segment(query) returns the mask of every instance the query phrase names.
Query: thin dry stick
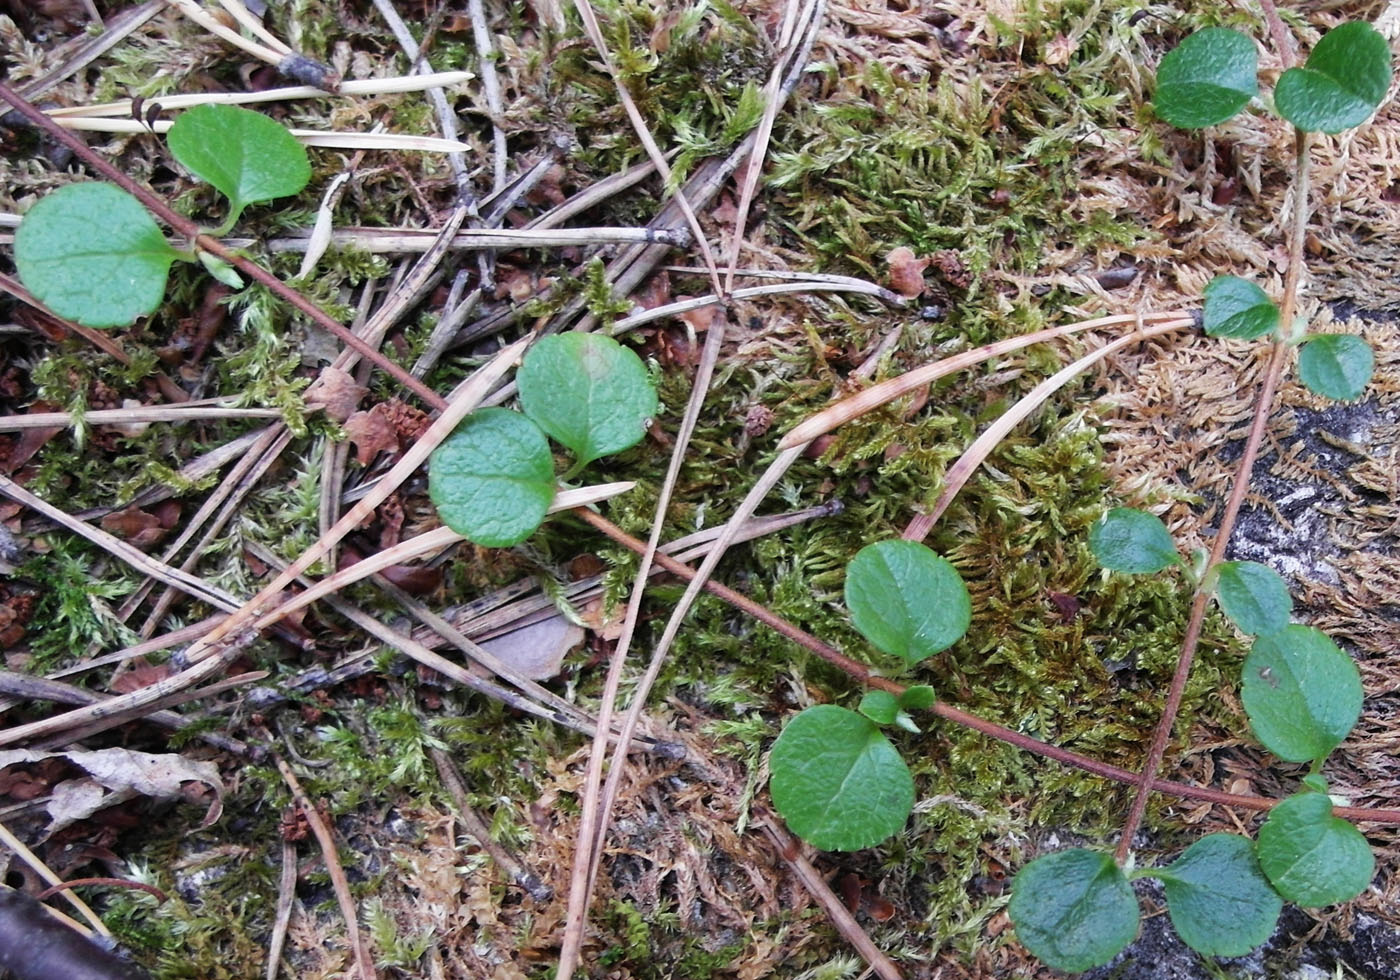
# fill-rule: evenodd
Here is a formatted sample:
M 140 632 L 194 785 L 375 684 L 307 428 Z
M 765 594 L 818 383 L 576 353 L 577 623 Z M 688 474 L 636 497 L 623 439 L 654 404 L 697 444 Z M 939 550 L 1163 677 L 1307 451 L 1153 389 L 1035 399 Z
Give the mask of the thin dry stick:
M 870 667 L 850 658 L 745 596 L 717 582 L 707 581 L 703 587 L 727 603 L 801 646 L 866 686 L 888 691 L 898 696 L 905 692 L 905 686 L 872 672 Z M 935 715 L 1031 753 L 1120 783 L 1135 785 L 1141 773 L 1132 772 L 1038 740 L 938 701 L 930 710 Z M 1154 777 L 1151 789 L 1172 796 L 1253 810 L 1268 810 L 1279 801 L 1258 797 L 1244 796 Z M 584 509 L 577 514 L 601 533 L 639 555 L 646 545 L 598 515 Z M 1334 815 L 1355 821 L 1400 825 L 1400 809 L 1377 809 L 1358 807 L 1333 807 Z M 659 551 L 655 562 L 683 579 L 694 580 L 697 571 Z
M 389 597 L 399 602 L 409 614 L 474 661 L 510 683 L 524 695 L 564 716 L 571 716 L 585 728 L 595 725 L 595 720 L 573 703 L 537 683 L 468 638 L 457 628 L 401 589 L 377 575 L 374 583 Z
M 81 661 L 48 674 L 46 678 L 53 680 L 82 673 L 111 664 L 157 652 L 192 641 L 205 634 L 228 615 L 221 613 L 138 644 L 124 648 L 94 659 Z
M 447 247 L 460 250 L 477 250 L 617 244 L 660 244 L 677 247 L 680 237 L 666 230 L 620 227 L 592 227 L 564 229 L 501 229 L 469 228 L 460 230 L 449 241 Z M 351 228 L 336 229 L 329 235 L 329 243 L 341 247 L 353 247 L 376 253 L 411 253 L 424 251 L 430 247 L 436 232 L 409 228 Z M 305 252 L 313 240 L 309 233 L 270 239 L 265 242 L 248 238 L 231 237 L 223 240 L 229 247 L 245 248 L 255 244 L 265 244 L 269 252 Z
M 902 975 L 895 964 L 879 950 L 840 898 L 831 889 L 822 873 L 803 856 L 801 846 L 786 830 L 775 816 L 761 812 L 756 815 L 755 824 L 765 833 L 779 856 L 787 863 L 803 886 L 823 910 L 836 929 L 882 980 L 902 980 Z
M 601 57 L 606 70 L 614 82 L 620 102 L 654 166 L 669 187 L 673 182 L 673 173 L 624 83 L 605 40 L 589 0 L 575 0 L 575 6 L 581 16 L 586 33 Z M 672 193 L 674 201 L 680 208 L 691 231 L 696 245 L 700 248 L 715 294 L 724 295 L 713 253 L 684 190 L 677 185 Z M 559 980 L 568 980 L 561 972 Z
M 607 747 L 603 736 L 612 729 L 612 717 L 628 651 L 639 619 L 642 601 L 674 488 L 720 353 L 725 331 L 726 320 L 722 314 L 712 317 L 707 338 L 657 502 L 651 534 L 635 577 L 621 632 L 612 657 L 598 711 L 598 728 L 585 772 L 580 822 L 576 842 L 564 936 L 556 980 L 568 980 L 576 967 L 582 944 L 588 905 L 604 845 L 608 821 L 617 790 L 617 781 L 626 765 L 626 753 L 620 749 L 613 758 L 607 789 L 599 799 L 600 784 Z M 628 746 L 645 704 L 649 684 L 645 683 L 635 691 L 631 708 L 622 722 L 619 746 Z
M 279 969 L 295 897 L 295 889 L 297 878 L 297 857 L 295 844 L 283 839 L 281 849 L 281 869 L 273 929 L 268 942 L 268 955 L 264 980 L 276 980 Z
M 282 411 L 275 409 L 219 407 L 212 406 L 180 404 L 168 406 L 93 410 L 78 416 L 68 412 L 50 412 L 4 416 L 0 417 L 0 431 L 16 431 L 33 428 L 66 427 L 78 421 L 88 425 L 127 425 L 141 423 L 203 421 L 222 419 L 253 418 L 282 418 Z
M 261 631 L 290 614 L 325 596 L 389 567 L 431 551 L 438 551 L 467 539 L 445 525 L 401 542 L 397 545 L 377 552 L 322 579 L 267 613 L 255 622 L 254 628 Z M 636 484 L 632 482 L 620 482 L 559 491 L 547 511 L 551 514 L 593 504 L 631 490 Z
M 258 441 L 234 461 L 234 465 L 211 494 L 205 499 L 174 541 L 161 554 L 161 561 L 172 562 L 232 493 L 232 499 L 221 517 L 217 518 L 191 553 L 179 566 L 184 571 L 192 571 L 206 544 L 220 531 L 235 505 L 262 474 L 262 468 L 250 479 L 247 472 L 261 462 L 264 466 L 271 465 L 269 447 L 275 445 L 277 455 L 286 444 L 287 427 L 279 424 L 263 429 Z M 139 633 L 144 637 L 152 636 L 174 598 L 174 591 L 168 588 L 157 601 Z M 133 614 L 149 593 L 153 580 L 148 579 L 121 607 L 118 617 L 124 622 Z M 283 440 L 279 442 L 278 434 L 283 433 Z
M 285 57 L 294 53 L 288 45 L 265 28 L 260 20 L 256 17 L 238 0 L 218 0 L 220 5 L 246 30 L 263 41 L 268 47 Z
M 481 0 L 468 0 L 468 10 L 473 30 L 473 36 L 481 72 L 482 88 L 490 115 L 493 134 L 493 192 L 499 192 L 506 184 L 507 152 L 506 134 L 500 123 L 505 111 L 496 66 L 495 49 Z
M 222 24 L 193 0 L 167 0 L 170 4 L 186 17 L 225 42 L 273 66 L 279 66 L 285 61 L 290 50 L 285 44 L 278 43 L 279 50 L 265 44 L 252 41 Z
M 113 727 L 142 714 L 155 705 L 177 696 L 215 676 L 241 654 L 241 648 L 236 644 L 229 644 L 219 654 L 176 674 L 135 691 L 33 722 L 0 731 L 0 745 L 11 745 L 76 729 L 91 733 Z
M 50 886 L 59 886 L 63 882 L 56 873 L 50 868 L 2 823 L 0 823 L 0 845 L 4 845 Z M 111 933 L 105 924 L 87 904 L 77 895 L 63 888 L 62 893 L 65 900 L 85 919 L 92 925 L 93 931 L 102 936 L 110 937 Z
M 1155 730 L 1133 800 L 1114 854 L 1120 864 L 1127 860 L 1135 833 L 1145 814 L 1151 782 L 1160 769 L 1180 706 L 1209 604 L 1210 593 L 1198 588 L 1192 605 L 1177 664 L 1160 720 Z M 1222 561 L 1250 483 L 1251 475 L 1266 431 L 1275 395 L 1290 357 L 1291 347 L 1283 338 L 1275 341 L 1255 405 L 1253 419 L 1202 578 Z M 1297 129 L 1295 137 L 1294 208 L 1279 326 L 1280 331 L 1291 331 L 1304 260 L 1310 191 L 1310 134 Z
M 217 645 L 236 630 L 244 631 L 247 623 L 261 611 L 261 607 L 328 551 L 331 542 L 336 541 L 373 514 L 374 508 L 405 480 L 478 402 L 514 362 L 532 337 L 528 336 L 501 351 L 459 387 L 441 415 L 374 488 L 337 523 L 329 537 L 323 535 L 299 559 L 259 593 L 190 647 L 185 656 L 193 666 L 156 684 L 111 699 L 103 704 L 76 709 L 53 717 L 0 732 L 0 744 L 8 744 L 41 734 L 48 734 L 75 725 L 110 727 L 121 722 L 128 712 L 211 678 L 237 654 L 235 648 L 227 646 L 215 653 Z M 433 394 L 434 401 L 443 402 L 440 396 Z M 0 490 L 5 480 L 0 476 Z
M 1095 364 L 1128 345 L 1191 326 L 1193 321 L 1186 319 L 1139 331 L 1114 341 L 1068 365 L 1035 387 L 986 429 L 945 473 L 944 487 L 930 513 L 916 515 L 910 522 L 902 536 L 905 540 L 922 541 L 972 475 L 1010 431 L 1066 384 Z
M 543 229 L 554 228 L 601 203 L 611 199 L 655 173 L 655 166 L 649 159 L 624 171 L 602 179 L 572 195 L 567 199 L 525 224 L 522 229 Z
M 308 98 L 325 98 L 328 94 L 325 90 L 312 86 L 293 86 L 250 92 L 211 92 L 161 96 L 157 102 L 162 110 L 182 109 L 205 104 L 243 105 Z M 474 76 L 469 71 L 450 71 L 428 74 L 344 81 L 339 88 L 340 95 L 380 95 L 416 92 L 435 87 L 450 87 L 470 81 Z M 48 115 L 58 118 L 78 116 L 101 117 L 129 117 L 132 113 L 132 100 L 126 99 L 101 104 L 72 106 L 44 110 Z
M 0 692 L 9 697 L 16 697 L 23 701 L 45 700 L 63 704 L 89 705 L 105 700 L 107 696 L 63 682 L 0 670 Z M 153 710 L 147 707 L 142 718 L 152 724 L 174 731 L 179 731 L 199 723 L 202 719 L 168 710 Z M 217 732 L 205 731 L 197 737 L 221 750 L 242 756 L 249 755 L 248 747 L 242 742 Z M 0 711 L 9 705 L 0 701 Z
M 565 701 L 562 708 L 555 704 L 561 699 L 547 692 L 540 700 L 553 706 L 547 707 L 528 696 L 520 696 L 481 677 L 459 664 L 446 659 L 412 637 L 399 632 L 358 607 L 334 595 L 328 595 L 323 598 L 332 609 L 387 645 L 396 649 L 425 667 L 435 671 L 469 689 L 500 702 L 515 710 L 557 723 L 589 735 L 595 734 L 595 726 L 585 713 Z M 486 651 L 462 639 L 490 670 L 493 665 L 500 666 L 500 662 Z M 250 545 L 261 559 L 276 567 L 282 567 L 280 560 L 268 550 Z M 662 746 L 639 739 L 636 746 L 639 750 L 669 751 Z M 525 694 L 534 695 L 534 689 L 526 689 Z
M 270 674 L 266 671 L 255 671 L 219 679 L 205 686 L 195 687 L 183 687 L 142 705 L 127 708 L 121 713 L 109 713 L 85 725 L 69 726 L 60 733 L 30 743 L 37 748 L 55 750 L 64 748 L 115 726 L 138 720 L 145 720 L 167 708 L 192 701 L 209 698 L 265 679 Z
M 457 816 L 465 832 L 479 843 L 502 872 L 508 875 L 513 882 L 527 892 L 536 902 L 546 902 L 552 899 L 553 891 L 493 839 L 485 822 L 470 804 L 460 773 L 447 751 L 431 746 L 429 752 L 443 782 L 457 809 Z
M 333 542 L 338 541 L 373 515 L 375 509 L 422 464 L 442 440 L 446 438 L 515 362 L 533 337 L 528 336 L 503 349 L 458 388 L 448 405 L 422 436 L 414 442 L 387 474 L 339 520 L 327 535 L 322 535 L 292 564 L 207 636 L 193 644 L 187 654 L 191 662 L 196 662 L 210 651 L 219 640 L 233 630 L 242 627 L 262 611 L 262 607 L 328 551 Z
M 26 99 L 35 100 L 53 87 L 84 68 L 123 41 L 132 33 L 166 8 L 166 0 L 149 0 L 140 6 L 127 9 L 105 21 L 102 32 L 95 34 L 81 33 L 50 52 L 51 59 L 58 62 L 58 66 L 43 76 L 26 81 L 17 89 Z
M 727 295 L 730 300 L 769 295 L 800 293 L 839 292 L 869 295 L 888 301 L 897 297 L 882 287 L 846 277 L 840 277 L 841 282 L 802 281 L 740 288 Z M 611 329 L 614 335 L 633 329 L 646 323 L 710 306 L 722 305 L 726 300 L 711 294 L 705 296 L 679 301 L 635 313 L 614 322 Z
M 764 93 L 765 107 L 757 129 L 755 145 L 744 178 L 735 217 L 733 237 L 723 290 L 717 290 L 717 295 L 728 295 L 732 292 L 734 279 L 739 262 L 748 215 L 760 177 L 773 126 L 782 104 L 782 84 L 790 50 L 776 56 Z M 779 43 L 782 48 L 803 43 L 798 39 L 810 29 L 814 34 L 820 23 L 824 0 L 808 0 L 799 11 L 791 0 L 785 7 Z
M 802 445 L 879 406 L 911 393 L 933 381 L 993 358 L 1038 343 L 1101 327 L 1147 324 L 1162 324 L 1166 322 L 1194 321 L 1190 314 L 1178 312 L 1137 315 L 1127 314 L 1114 315 L 1063 325 L 1000 341 L 933 362 L 877 384 L 833 404 L 795 426 L 779 443 L 780 450 Z
M 357 912 L 346 875 L 338 857 L 337 846 L 329 828 L 303 790 L 294 772 L 282 757 L 274 753 L 274 761 L 304 815 L 320 849 L 340 909 L 347 926 L 347 932 L 360 980 L 375 980 L 376 975 L 373 964 L 373 959 L 361 934 L 357 918 Z
M 238 608 L 238 599 L 195 576 L 158 561 L 105 531 L 82 522 L 31 493 L 7 477 L 0 475 L 0 493 L 82 536 L 138 571 L 158 579 L 198 599 L 230 612 Z

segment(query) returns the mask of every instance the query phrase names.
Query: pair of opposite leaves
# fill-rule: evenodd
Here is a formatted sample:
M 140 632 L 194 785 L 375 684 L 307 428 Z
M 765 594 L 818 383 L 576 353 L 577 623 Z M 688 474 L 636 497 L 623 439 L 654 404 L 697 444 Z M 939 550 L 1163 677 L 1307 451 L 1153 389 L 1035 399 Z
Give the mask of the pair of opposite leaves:
M 172 248 L 138 199 L 112 184 L 92 182 L 64 186 L 35 203 L 26 213 L 15 235 L 15 262 L 21 280 L 36 297 L 57 314 L 89 327 L 124 327 L 159 307 L 172 262 L 196 257 Z M 215 234 L 225 234 L 248 205 L 298 193 L 309 181 L 312 172 L 306 150 L 285 128 L 260 113 L 228 105 L 202 105 L 183 112 L 166 135 L 171 152 L 182 165 L 225 195 L 230 201 L 228 217 Z M 233 271 L 200 252 L 199 257 L 215 276 L 228 277 Z
M 1301 130 L 1334 134 L 1363 123 L 1384 99 L 1392 77 L 1388 42 L 1373 28 L 1364 22 L 1349 22 L 1335 28 L 1322 37 L 1303 66 L 1288 69 L 1279 78 L 1272 96 L 1277 113 Z M 1244 34 L 1227 28 L 1206 28 L 1187 37 L 1161 60 L 1153 104 L 1159 116 L 1169 123 L 1184 129 L 1204 128 L 1230 119 L 1258 94 L 1256 42 Z

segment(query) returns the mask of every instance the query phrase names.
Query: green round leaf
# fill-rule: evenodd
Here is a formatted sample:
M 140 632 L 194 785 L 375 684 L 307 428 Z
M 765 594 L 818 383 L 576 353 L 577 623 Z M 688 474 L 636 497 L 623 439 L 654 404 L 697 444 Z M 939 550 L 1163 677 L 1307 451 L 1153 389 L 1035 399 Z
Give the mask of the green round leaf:
M 429 494 L 445 525 L 470 540 L 487 548 L 514 545 L 529 536 L 542 522 L 554 497 L 553 462 L 548 443 L 540 429 L 523 415 L 503 408 L 481 408 L 469 415 L 429 457 Z
M 107 183 L 86 183 L 64 186 L 35 203 L 25 215 L 14 237 L 16 271 L 26 287 L 55 313 L 89 327 L 122 327 L 155 310 L 163 298 L 170 264 L 179 257 L 141 204 L 127 192 Z
M 1273 932 L 1284 903 L 1259 866 L 1253 841 L 1238 835 L 1219 833 L 1200 838 L 1168 867 L 1152 874 L 1162 879 L 1171 920 L 1178 935 L 1191 948 L 1207 956 L 1240 957 L 1266 941 Z
M 610 337 L 594 333 L 573 332 L 543 337 L 530 348 L 516 376 L 522 409 L 554 439 L 574 452 L 579 465 L 635 445 L 644 436 L 646 422 L 656 414 L 658 404 L 654 386 L 639 356 Z
M 964 583 L 952 565 L 920 543 L 900 540 L 873 543 L 862 549 L 848 565 L 844 597 L 855 628 L 878 649 L 914 664 L 950 646 L 966 632 L 971 620 L 971 601 Z
M 1037 858 L 1018 872 L 1014 879 L 1008 911 L 1022 945 L 1051 968 L 1071 972 L 1083 971 L 1107 962 L 1135 938 L 1139 925 L 1139 908 L 1131 886 L 1110 855 L 1078 847 Z
M 1314 393 L 1338 400 L 1353 400 L 1360 397 L 1371 378 L 1374 367 L 1374 353 L 1363 338 L 1349 334 L 1319 334 L 1308 340 L 1303 346 L 1299 356 L 1299 373 L 1304 385 Z
M 1251 339 L 1273 331 L 1278 325 L 1280 313 L 1277 307 L 1257 285 L 1238 276 L 1216 276 L 1205 288 L 1203 322 L 1206 333 L 1213 336 L 1243 339 Z
M 770 754 L 772 802 L 794 833 L 823 850 L 856 850 L 874 846 L 899 831 L 909 816 L 915 797 L 911 773 L 895 748 L 870 719 L 831 704 L 808 708 L 787 723 Z
M 900 711 L 900 703 L 896 696 L 890 692 L 879 689 L 874 689 L 866 692 L 858 707 L 859 713 L 880 725 L 889 725 L 894 723 Z
M 1374 856 L 1366 839 L 1353 825 L 1332 815 L 1332 802 L 1326 794 L 1302 792 L 1282 801 L 1273 808 L 1258 833 L 1257 853 L 1261 868 L 1284 898 L 1304 907 L 1319 907 L 1351 900 L 1369 885 L 1375 870 Z
M 1274 94 L 1275 107 L 1281 115 L 1300 129 L 1336 133 L 1364 122 L 1385 97 L 1391 78 L 1390 50 L 1385 39 L 1366 22 L 1350 22 L 1333 29 L 1320 40 L 1302 68 L 1291 68 L 1279 78 Z
M 1355 662 L 1318 629 L 1293 624 L 1277 632 L 1257 638 L 1243 664 L 1241 698 L 1252 730 L 1261 743 L 1279 758 L 1292 762 L 1308 762 L 1324 758 L 1346 737 L 1359 718 L 1364 694 Z
M 933 688 L 927 685 L 910 685 L 899 698 L 899 705 L 903 708 L 909 710 L 925 710 L 932 707 L 936 702 L 936 694 Z
M 1257 56 L 1254 42 L 1242 33 L 1224 28 L 1207 28 L 1189 36 L 1163 58 L 1157 74 L 1157 88 L 1153 102 L 1157 114 L 1171 125 L 1188 129 L 1205 127 L 1225 121 L 1241 110 L 1257 93 Z
M 288 130 L 263 114 L 235 106 L 206 104 L 186 110 L 175 120 L 166 137 L 170 150 L 187 169 L 219 190 L 231 201 L 230 219 L 235 218 L 247 205 L 298 193 L 310 181 L 311 169 L 306 150 Z
M 1124 573 L 1141 574 L 1159 571 L 1180 559 L 1170 535 L 1162 521 L 1154 515 L 1128 508 L 1113 508 L 1091 527 L 1089 538 L 1090 549 L 1103 567 Z
M 1217 566 L 1218 574 L 1216 594 L 1222 608 L 1243 632 L 1255 635 L 1263 635 L 1279 631 L 1288 625 L 1292 609 L 1292 601 L 1283 579 L 1269 567 L 1253 562 L 1225 562 Z

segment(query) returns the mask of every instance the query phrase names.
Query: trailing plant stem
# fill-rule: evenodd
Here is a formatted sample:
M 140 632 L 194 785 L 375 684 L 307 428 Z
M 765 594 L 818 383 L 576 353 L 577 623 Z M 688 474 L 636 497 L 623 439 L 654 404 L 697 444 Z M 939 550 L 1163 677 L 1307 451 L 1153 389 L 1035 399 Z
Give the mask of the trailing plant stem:
M 1294 205 L 1278 332 L 1260 387 L 1244 449 L 1205 569 L 1200 579 L 1202 584 L 1212 581 L 1212 571 L 1222 561 L 1250 483 L 1250 478 L 1266 431 L 1278 386 L 1282 379 L 1293 346 L 1286 339 L 1291 334 L 1303 261 L 1310 192 L 1310 135 L 1298 129 L 1295 133 Z M 1180 706 L 1209 605 L 1210 591 L 1199 586 L 1191 610 L 1178 661 L 1161 715 L 1114 855 L 1121 866 L 1127 859 L 1134 836 L 1144 816 L 1148 797 L 1159 772 Z
M 713 580 L 706 580 L 704 588 L 727 603 L 758 620 L 868 687 L 877 688 L 899 696 L 905 692 L 905 686 L 874 673 L 865 665 L 850 658 L 745 596 Z M 940 718 L 977 731 L 1033 754 L 1130 786 L 1139 782 L 1141 775 L 1041 741 L 938 701 L 929 710 Z M 1152 790 L 1177 797 L 1259 811 L 1269 810 L 1277 801 L 1260 797 L 1239 795 L 1153 777 L 1150 784 Z M 647 544 L 625 532 L 602 516 L 586 508 L 579 508 L 574 514 L 608 537 L 638 554 L 645 553 Z M 1356 807 L 1334 807 L 1333 814 L 1347 819 L 1388 824 L 1400 824 L 1400 810 Z M 697 574 L 691 567 L 663 552 L 654 555 L 657 564 L 687 581 Z

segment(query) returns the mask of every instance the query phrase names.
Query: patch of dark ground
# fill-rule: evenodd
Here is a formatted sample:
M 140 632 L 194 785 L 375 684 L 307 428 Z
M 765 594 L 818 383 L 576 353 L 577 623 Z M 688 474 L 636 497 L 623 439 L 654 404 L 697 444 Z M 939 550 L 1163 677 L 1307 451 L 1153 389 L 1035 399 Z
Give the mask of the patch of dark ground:
M 1166 912 L 1145 918 L 1139 938 L 1109 964 L 1081 975 L 1084 980 L 1286 980 L 1330 980 L 1338 975 L 1365 980 L 1400 980 L 1400 930 L 1369 916 L 1357 915 L 1347 939 L 1331 936 L 1320 941 L 1307 938 L 1318 924 L 1303 911 L 1288 905 L 1270 942 L 1245 957 L 1210 961 L 1185 946 L 1174 932 Z M 1165 908 L 1159 882 L 1138 882 L 1139 895 L 1147 897 L 1160 909 Z

